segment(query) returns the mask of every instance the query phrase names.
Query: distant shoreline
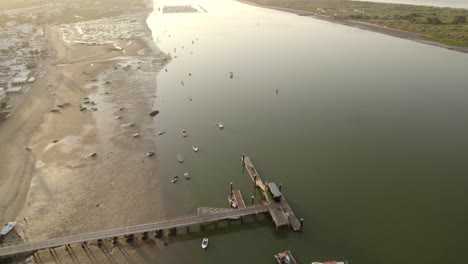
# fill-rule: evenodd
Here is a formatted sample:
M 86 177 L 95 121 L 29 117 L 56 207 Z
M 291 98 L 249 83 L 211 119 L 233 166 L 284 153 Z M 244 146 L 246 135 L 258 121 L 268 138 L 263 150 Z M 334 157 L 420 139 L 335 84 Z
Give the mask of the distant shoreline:
M 279 11 L 282 11 L 299 15 L 313 18 L 342 25 L 348 26 L 377 33 L 383 34 L 403 39 L 414 41 L 420 43 L 438 47 L 460 52 L 464 53 L 468 53 L 468 47 L 464 47 L 452 46 L 448 45 L 438 42 L 424 39 L 420 34 L 410 32 L 381 26 L 369 23 L 362 22 L 354 20 L 338 20 L 328 16 L 318 15 L 312 12 L 301 10 L 286 8 L 271 6 L 262 5 L 254 3 L 244 0 L 235 0 L 237 1 L 246 4 L 258 7 L 267 8 Z

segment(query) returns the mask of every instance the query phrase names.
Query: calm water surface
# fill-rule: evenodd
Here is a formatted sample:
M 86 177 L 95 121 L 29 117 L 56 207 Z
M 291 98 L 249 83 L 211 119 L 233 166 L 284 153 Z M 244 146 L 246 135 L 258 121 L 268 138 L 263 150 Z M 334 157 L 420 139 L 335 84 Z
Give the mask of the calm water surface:
M 243 174 L 240 159 L 242 152 L 250 155 L 264 179 L 283 184 L 283 191 L 297 214 L 305 219 L 305 232 L 301 234 L 275 230 L 269 220 L 213 230 L 183 236 L 153 257 L 164 263 L 274 263 L 273 254 L 288 249 L 292 250 L 300 263 L 346 259 L 353 263 L 424 263 L 457 262 L 468 258 L 468 191 L 468 84 L 467 79 L 468 55 L 309 18 L 251 6 L 228 0 L 203 0 L 198 2 L 207 12 L 178 14 L 153 13 L 148 21 L 158 46 L 175 57 L 159 75 L 157 107 L 161 112 L 156 119 L 157 128 L 168 132 L 159 138 L 159 158 L 169 216 L 174 217 L 195 214 L 197 206 L 226 207 L 230 181 L 240 189 L 248 202 L 254 190 L 248 176 Z M 169 180 L 176 175 L 181 176 L 186 170 L 193 176 L 189 182 L 182 178 L 174 185 Z M 210 236 L 210 247 L 205 253 L 200 249 L 201 237 Z M 221 120 L 226 128 L 222 132 L 213 125 Z M 199 144 L 200 153 L 193 153 L 191 144 Z M 184 154 L 185 162 L 179 165 L 176 155 Z M 180 132 L 186 128 L 190 136 L 183 138 Z M 155 5 L 156 9 L 165 3 L 158 1 Z M 234 79 L 229 79 L 229 72 L 234 72 Z

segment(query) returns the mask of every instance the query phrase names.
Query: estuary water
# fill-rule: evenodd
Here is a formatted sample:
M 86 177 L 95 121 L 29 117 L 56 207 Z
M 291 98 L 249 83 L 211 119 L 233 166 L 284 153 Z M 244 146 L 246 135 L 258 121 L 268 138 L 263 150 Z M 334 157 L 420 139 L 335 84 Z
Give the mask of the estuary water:
M 161 112 L 154 121 L 158 130 L 167 130 L 158 139 L 160 171 L 168 217 L 195 215 L 197 207 L 226 207 L 230 181 L 242 192 L 248 205 L 253 192 L 252 182 L 243 172 L 240 157 L 243 152 L 250 156 L 262 177 L 270 182 L 282 183 L 284 193 L 298 216 L 305 219 L 304 233 L 299 234 L 275 229 L 269 219 L 217 228 L 178 237 L 154 257 L 163 263 L 274 263 L 273 254 L 290 249 L 300 263 L 331 260 L 347 260 L 351 263 L 367 264 L 460 262 L 468 258 L 468 191 L 468 83 L 467 78 L 468 58 L 465 54 L 354 28 L 226 0 L 202 0 L 195 1 L 155 1 L 155 12 L 147 19 L 156 44 L 173 58 L 158 76 L 156 107 Z M 186 13 L 162 13 L 164 5 L 193 5 L 198 12 Z M 208 251 L 201 251 L 200 243 L 203 236 L 211 238 Z M 220 130 L 213 125 L 222 121 L 226 129 Z M 175 185 L 170 181 L 176 174 L 181 178 Z M 183 179 L 183 172 L 190 172 L 190 181 Z M 191 147 L 195 143 L 201 149 L 196 154 Z M 179 153 L 185 158 L 182 164 L 176 159 Z M 182 129 L 186 129 L 189 137 L 182 137 Z

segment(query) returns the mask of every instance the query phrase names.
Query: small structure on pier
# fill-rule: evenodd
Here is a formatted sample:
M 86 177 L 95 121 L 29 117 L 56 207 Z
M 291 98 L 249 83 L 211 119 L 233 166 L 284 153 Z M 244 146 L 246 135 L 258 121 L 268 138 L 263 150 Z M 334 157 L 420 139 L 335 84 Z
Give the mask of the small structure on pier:
M 302 223 L 298 219 L 291 208 L 284 196 L 279 190 L 274 183 L 272 184 L 267 184 L 263 182 L 259 175 L 250 158 L 246 155 L 242 155 L 241 159 L 251 178 L 255 186 L 260 188 L 265 198 L 265 204 L 269 207 L 269 211 L 272 218 L 277 228 L 284 226 L 290 226 L 295 231 L 302 231 Z
M 276 185 L 276 184 L 272 182 L 273 183 L 268 183 L 268 189 L 270 194 L 272 198 L 275 202 L 280 202 L 281 200 L 282 195 L 280 191 Z

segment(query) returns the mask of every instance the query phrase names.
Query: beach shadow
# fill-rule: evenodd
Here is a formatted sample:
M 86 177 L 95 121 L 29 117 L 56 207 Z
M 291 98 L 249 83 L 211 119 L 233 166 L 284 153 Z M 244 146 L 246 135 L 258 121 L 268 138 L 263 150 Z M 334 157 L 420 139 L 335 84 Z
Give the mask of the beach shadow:
M 116 263 L 115 259 L 114 259 L 110 253 L 111 253 L 107 248 L 105 244 L 102 244 L 101 248 L 100 248 L 104 255 L 106 256 L 110 263 Z
M 88 247 L 89 246 L 85 246 L 83 249 L 83 250 L 86 254 L 91 262 L 89 263 L 100 263 L 95 259 L 94 255 L 90 254 L 90 250 L 91 251 Z
M 131 257 L 126 251 L 123 246 L 119 243 L 118 243 L 116 247 L 128 262 L 129 263 L 135 263 L 132 259 Z
M 79 261 L 74 250 L 71 246 L 66 247 L 68 248 L 68 253 L 71 259 L 71 260 L 74 264 L 79 263 Z
M 54 250 L 56 249 L 49 249 L 49 251 L 53 259 L 54 263 L 56 263 L 61 264 L 62 262 L 59 257 L 56 251 Z
M 144 250 L 142 246 L 143 245 L 137 245 L 132 247 L 136 252 L 137 254 L 141 256 L 141 260 L 142 259 L 144 263 L 149 263 L 147 264 L 153 263 L 150 257 Z

